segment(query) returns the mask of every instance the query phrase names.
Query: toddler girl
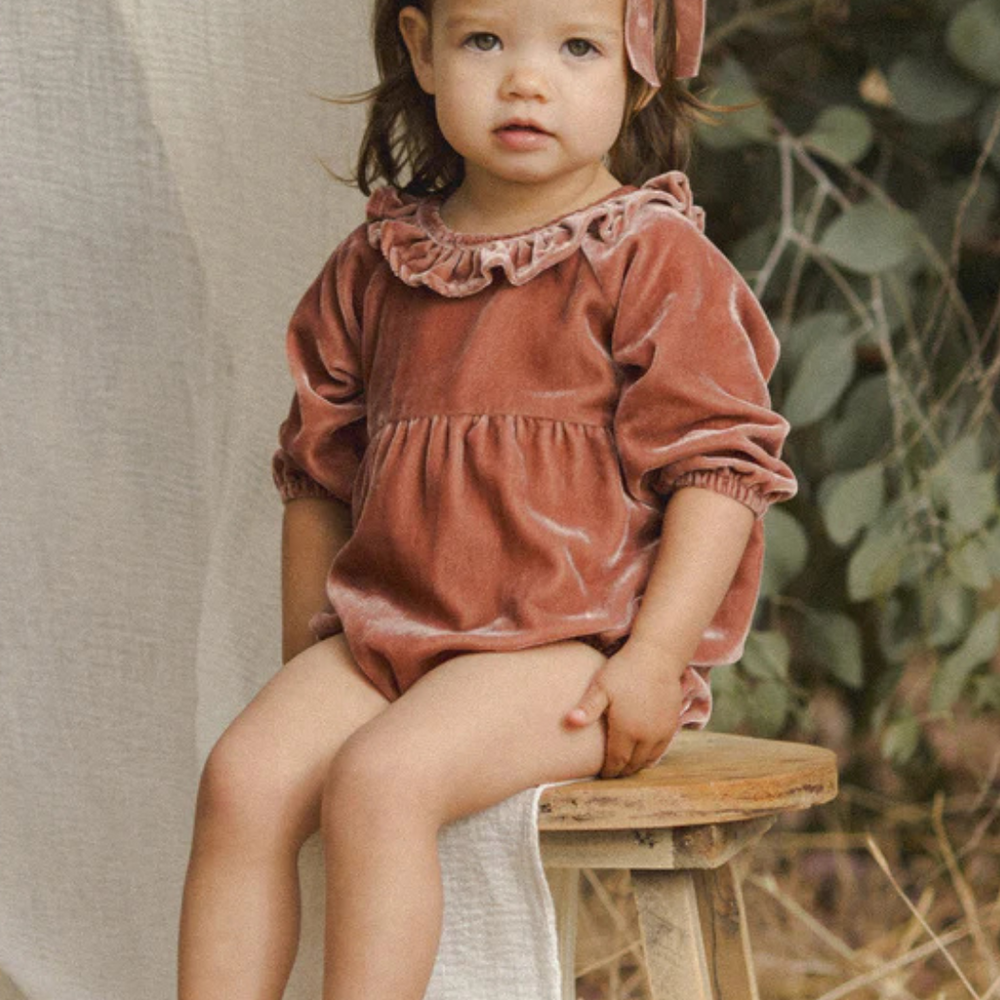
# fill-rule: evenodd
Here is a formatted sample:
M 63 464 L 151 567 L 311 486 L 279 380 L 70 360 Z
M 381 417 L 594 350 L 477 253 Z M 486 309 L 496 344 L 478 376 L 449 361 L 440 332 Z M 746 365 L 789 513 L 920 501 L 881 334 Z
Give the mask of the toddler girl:
M 703 233 L 703 217 L 681 172 L 697 102 L 674 79 L 696 74 L 704 25 L 697 0 L 377 0 L 374 26 L 381 82 L 374 92 L 356 181 L 370 197 L 367 220 L 336 249 L 292 316 L 287 345 L 296 390 L 272 466 L 284 507 L 283 562 L 284 666 L 222 735 L 202 774 L 180 934 L 180 1000 L 279 999 L 294 958 L 298 929 L 297 854 L 309 834 L 321 830 L 328 878 L 324 1000 L 420 1000 L 435 959 L 442 915 L 436 838 L 441 826 L 542 782 L 630 775 L 658 760 L 681 725 L 704 726 L 710 710 L 709 666 L 738 660 L 754 604 L 761 566 L 761 515 L 796 487 L 779 455 L 788 425 L 770 409 L 766 383 L 778 354 L 774 334 L 746 283 Z

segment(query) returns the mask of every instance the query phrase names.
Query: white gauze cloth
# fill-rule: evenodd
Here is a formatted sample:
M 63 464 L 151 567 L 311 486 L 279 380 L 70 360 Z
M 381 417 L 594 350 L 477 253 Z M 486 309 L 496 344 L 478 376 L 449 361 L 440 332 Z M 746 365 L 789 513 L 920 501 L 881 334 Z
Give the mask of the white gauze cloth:
M 444 885 L 445 909 L 441 945 L 425 1000 L 560 1000 L 560 969 L 554 907 L 541 860 L 537 825 L 538 803 L 544 786 L 522 792 L 490 808 L 446 827 L 438 837 Z

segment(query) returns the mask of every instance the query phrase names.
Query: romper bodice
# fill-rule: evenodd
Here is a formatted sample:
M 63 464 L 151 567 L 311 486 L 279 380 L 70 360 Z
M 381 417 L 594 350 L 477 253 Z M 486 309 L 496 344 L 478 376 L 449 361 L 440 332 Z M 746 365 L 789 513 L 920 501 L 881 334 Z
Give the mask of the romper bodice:
M 762 515 L 770 503 L 794 493 L 794 480 L 778 454 L 788 426 L 771 408 L 766 385 L 778 348 L 763 311 L 737 271 L 704 235 L 704 220 L 683 174 L 673 171 L 638 188 L 629 186 L 539 228 L 499 237 L 456 234 L 441 221 L 440 200 L 381 189 L 369 201 L 367 220 L 339 246 L 300 303 L 290 325 L 287 350 L 297 389 L 274 461 L 275 480 L 286 501 L 299 496 L 332 496 L 352 505 L 353 535 L 333 561 L 327 589 L 332 607 L 314 621 L 319 636 L 343 629 L 362 668 L 387 695 L 396 696 L 446 657 L 475 649 L 511 649 L 578 636 L 610 644 L 629 635 L 659 541 L 663 510 L 674 490 L 691 485 L 723 491 Z M 740 654 L 759 582 L 762 535 L 758 521 L 737 577 L 697 652 L 696 665 L 729 662 Z

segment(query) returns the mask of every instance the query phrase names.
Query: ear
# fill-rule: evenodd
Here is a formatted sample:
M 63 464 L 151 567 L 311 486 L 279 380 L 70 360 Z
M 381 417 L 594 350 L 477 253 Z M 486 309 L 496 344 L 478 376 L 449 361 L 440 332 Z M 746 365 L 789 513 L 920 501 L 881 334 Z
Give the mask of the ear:
M 400 11 L 398 25 L 409 54 L 411 63 L 419 85 L 427 94 L 434 94 L 433 52 L 431 24 L 426 14 L 417 7 L 407 6 Z

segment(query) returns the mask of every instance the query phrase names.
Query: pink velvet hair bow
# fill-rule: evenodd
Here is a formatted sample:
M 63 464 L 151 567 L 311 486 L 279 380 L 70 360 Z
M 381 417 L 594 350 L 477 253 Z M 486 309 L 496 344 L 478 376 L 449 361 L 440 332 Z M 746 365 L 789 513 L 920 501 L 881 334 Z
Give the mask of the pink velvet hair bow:
M 625 44 L 630 63 L 634 70 L 653 87 L 662 86 L 656 69 L 654 24 L 655 4 L 664 0 L 627 0 L 625 19 Z M 682 79 L 696 76 L 699 70 L 704 39 L 705 23 L 705 0 L 674 0 L 675 8 L 677 43 L 675 62 L 675 77 Z

